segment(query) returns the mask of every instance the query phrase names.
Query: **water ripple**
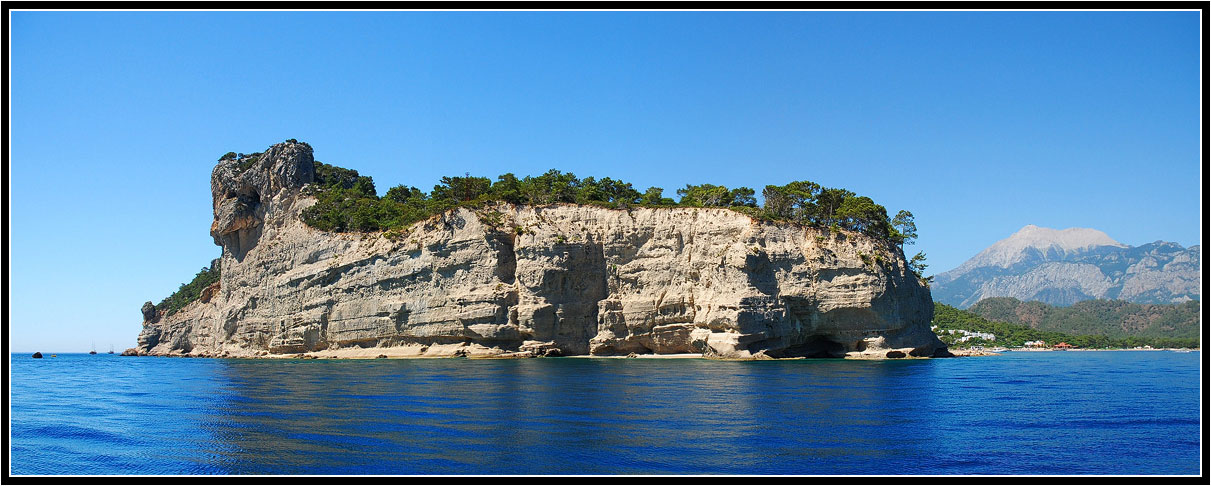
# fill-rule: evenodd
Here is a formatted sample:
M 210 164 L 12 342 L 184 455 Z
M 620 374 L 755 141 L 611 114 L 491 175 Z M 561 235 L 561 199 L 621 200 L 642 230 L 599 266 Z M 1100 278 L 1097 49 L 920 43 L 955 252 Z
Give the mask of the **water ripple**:
M 40 360 L 11 355 L 12 474 L 30 474 L 1197 474 L 1199 445 L 1198 353 L 1014 353 L 988 358 L 870 362 L 827 360 L 728 362 L 701 360 L 386 360 L 364 361 L 284 360 L 208 360 L 69 355 Z

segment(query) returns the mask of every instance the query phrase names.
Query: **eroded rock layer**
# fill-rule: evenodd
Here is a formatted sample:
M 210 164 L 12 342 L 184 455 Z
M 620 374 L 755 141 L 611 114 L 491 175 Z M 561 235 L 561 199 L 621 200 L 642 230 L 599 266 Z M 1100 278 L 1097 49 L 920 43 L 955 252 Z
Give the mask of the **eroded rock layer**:
M 247 169 L 237 159 L 220 162 L 212 176 L 215 217 L 211 232 L 223 249 L 220 281 L 204 292 L 202 299 L 167 317 L 144 307 L 144 326 L 134 353 L 155 355 L 242 356 L 300 353 L 353 348 L 373 348 L 420 356 L 614 355 L 691 353 L 720 358 L 929 356 L 946 354 L 945 347 L 929 329 L 933 306 L 929 293 L 907 269 L 902 251 L 858 234 L 760 222 L 725 208 L 672 208 L 617 210 L 578 205 L 518 206 L 503 204 L 477 210 L 457 209 L 416 224 L 401 235 L 328 233 L 305 226 L 298 214 L 315 201 L 302 190 L 315 177 L 311 149 L 303 143 L 276 144 Z

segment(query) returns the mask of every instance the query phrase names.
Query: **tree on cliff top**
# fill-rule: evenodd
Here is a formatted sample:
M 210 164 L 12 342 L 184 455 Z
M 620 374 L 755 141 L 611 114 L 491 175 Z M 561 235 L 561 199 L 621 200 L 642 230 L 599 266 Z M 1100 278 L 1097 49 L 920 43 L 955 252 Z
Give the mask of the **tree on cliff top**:
M 155 305 L 155 309 L 165 316 L 171 315 L 200 297 L 203 290 L 219 280 L 222 265 L 217 260 L 212 267 L 203 267 L 190 282 L 181 284 L 178 290 Z
M 900 210 L 892 220 L 891 224 L 899 237 L 901 244 L 912 244 L 917 237 L 917 230 L 914 217 L 912 213 L 906 210 Z
M 582 204 L 624 209 L 639 205 L 651 207 L 727 207 L 756 218 L 797 223 L 811 226 L 843 228 L 900 244 L 907 238 L 915 238 L 916 232 L 911 213 L 901 210 L 894 221 L 889 219 L 885 208 L 869 198 L 845 189 L 824 187 L 811 181 L 795 181 L 782 186 L 767 185 L 763 191 L 765 206 L 758 209 L 754 190 L 746 187 L 733 188 L 714 184 L 687 185 L 677 191 L 680 201 L 664 197 L 662 188 L 653 187 L 640 194 L 630 183 L 612 178 L 578 177 L 572 173 L 552 169 L 538 176 L 517 177 L 511 173 L 500 175 L 495 182 L 488 178 L 469 175 L 445 177 L 427 194 L 414 187 L 398 186 L 391 188 L 383 198 L 377 198 L 372 179 L 353 170 L 316 162 L 316 180 L 314 187 L 317 203 L 303 212 L 303 220 L 311 226 L 328 231 L 380 231 L 400 228 L 455 207 L 478 207 L 495 202 L 536 205 L 559 203 Z

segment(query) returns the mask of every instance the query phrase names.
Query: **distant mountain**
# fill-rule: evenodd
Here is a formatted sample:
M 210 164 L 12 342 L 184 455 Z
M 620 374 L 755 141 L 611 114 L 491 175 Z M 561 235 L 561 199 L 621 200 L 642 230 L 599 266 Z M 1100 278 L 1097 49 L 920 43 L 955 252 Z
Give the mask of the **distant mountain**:
M 1076 303 L 1069 307 L 1058 307 L 1035 301 L 1024 302 L 1011 297 L 997 297 L 982 300 L 969 308 L 969 311 L 988 320 L 1024 325 L 1038 330 L 1059 332 L 1077 335 L 1097 335 L 1118 338 L 1135 336 L 1165 338 L 1198 338 L 1200 329 L 1199 302 L 1191 301 L 1180 304 L 1143 304 L 1131 303 L 1120 300 L 1088 300 Z
M 1028 225 L 1011 236 L 995 243 L 955 269 L 936 275 L 931 290 L 934 301 L 965 308 L 989 297 L 1012 297 L 1063 306 L 1090 299 L 1116 299 L 1137 303 L 1179 303 L 1200 298 L 1200 246 L 1183 247 L 1177 243 L 1159 241 L 1136 247 L 1121 244 L 1098 230 L 1082 228 L 1059 230 Z

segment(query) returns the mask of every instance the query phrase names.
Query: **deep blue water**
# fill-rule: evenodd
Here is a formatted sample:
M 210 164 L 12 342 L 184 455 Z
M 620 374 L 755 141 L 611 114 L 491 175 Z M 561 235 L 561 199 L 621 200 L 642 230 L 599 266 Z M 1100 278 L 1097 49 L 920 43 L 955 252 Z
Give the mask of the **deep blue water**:
M 992 357 L 874 362 L 829 360 L 733 362 L 694 359 L 364 360 L 230 360 L 73 355 L 33 360 L 27 354 L 11 355 L 11 474 L 1125 474 L 1199 474 L 1199 353 L 1156 352 L 1012 352 Z

